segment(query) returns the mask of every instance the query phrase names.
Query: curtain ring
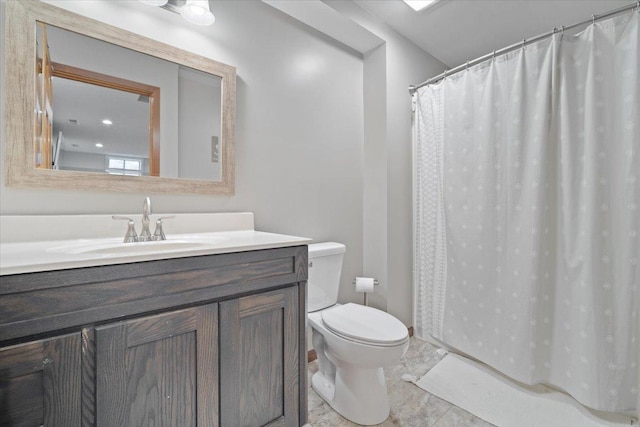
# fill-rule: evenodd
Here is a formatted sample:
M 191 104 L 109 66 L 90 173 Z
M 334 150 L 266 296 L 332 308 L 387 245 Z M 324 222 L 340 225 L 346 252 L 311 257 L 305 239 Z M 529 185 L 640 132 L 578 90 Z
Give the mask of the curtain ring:
M 524 40 L 523 38 L 522 45 L 522 49 L 525 50 L 526 41 L 526 37 Z
M 447 78 L 447 74 L 449 70 L 448 69 L 444 71 L 444 75 L 443 80 Z
M 496 53 L 496 52 L 497 51 L 493 50 L 492 57 L 492 61 L 496 61 L 495 60 L 496 55 L 495 57 Z
M 561 35 L 564 36 L 564 31 L 565 27 L 563 24 L 561 27 Z M 640 1 L 640 0 L 637 0 L 639 1 Z
M 466 70 L 470 69 L 469 68 L 469 60 L 467 60 L 466 63 Z
M 596 16 L 594 15 L 592 15 L 592 25 L 595 25 Z

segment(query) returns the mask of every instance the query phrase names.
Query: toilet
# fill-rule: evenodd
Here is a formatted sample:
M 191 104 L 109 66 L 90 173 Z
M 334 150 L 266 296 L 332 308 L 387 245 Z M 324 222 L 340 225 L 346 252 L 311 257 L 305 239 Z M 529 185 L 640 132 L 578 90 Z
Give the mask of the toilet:
M 388 313 L 374 308 L 351 303 L 340 305 L 337 301 L 343 257 L 346 249 L 344 244 L 329 242 L 309 245 L 308 306 L 308 320 L 312 330 L 312 343 L 317 354 L 319 370 L 313 376 L 311 382 L 313 389 L 337 412 L 352 422 L 364 425 L 380 424 L 389 417 L 390 407 L 383 367 L 397 363 L 409 348 L 409 338 L 407 328 L 403 323 Z

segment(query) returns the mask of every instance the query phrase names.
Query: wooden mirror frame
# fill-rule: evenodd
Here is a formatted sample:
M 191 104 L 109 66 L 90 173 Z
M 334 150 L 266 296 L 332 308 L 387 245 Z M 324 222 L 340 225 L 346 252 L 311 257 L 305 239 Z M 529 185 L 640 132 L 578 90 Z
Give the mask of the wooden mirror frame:
M 144 37 L 36 0 L 21 0 L 6 2 L 5 43 L 5 125 L 6 131 L 4 168 L 6 186 L 21 187 L 101 191 L 133 192 L 146 194 L 165 193 L 218 194 L 230 195 L 234 193 L 234 150 L 236 114 L 236 68 Z M 36 58 L 36 22 L 41 22 L 68 30 L 217 76 L 222 79 L 221 138 L 220 156 L 222 169 L 220 181 L 212 181 L 177 178 L 142 176 L 135 177 L 85 172 L 44 169 L 38 169 L 35 165 L 34 137 L 35 85 L 37 75 Z

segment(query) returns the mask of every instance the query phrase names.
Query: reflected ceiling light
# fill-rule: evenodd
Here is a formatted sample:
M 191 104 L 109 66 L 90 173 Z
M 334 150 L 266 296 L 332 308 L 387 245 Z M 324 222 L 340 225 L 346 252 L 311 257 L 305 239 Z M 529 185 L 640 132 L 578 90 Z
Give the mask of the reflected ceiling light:
M 181 15 L 188 21 L 194 24 L 205 26 L 212 25 L 215 21 L 215 17 L 210 9 L 208 0 L 187 0 L 185 5 L 181 9 Z
M 138 0 L 146 4 L 161 7 L 164 9 L 172 12 L 181 14 L 185 20 L 196 25 L 207 26 L 212 25 L 215 21 L 215 17 L 211 11 L 208 0 Z
M 139 0 L 143 3 L 152 6 L 159 6 L 157 7 L 163 6 L 168 3 L 168 0 Z
M 103 121 L 102 119 L 102 123 L 105 125 L 112 125 L 113 123 L 112 121 L 108 119 L 104 119 Z
M 101 143 L 96 143 L 95 146 L 99 148 L 102 148 L 103 146 L 103 144 Z
M 402 0 L 415 11 L 420 11 L 437 2 L 439 0 Z

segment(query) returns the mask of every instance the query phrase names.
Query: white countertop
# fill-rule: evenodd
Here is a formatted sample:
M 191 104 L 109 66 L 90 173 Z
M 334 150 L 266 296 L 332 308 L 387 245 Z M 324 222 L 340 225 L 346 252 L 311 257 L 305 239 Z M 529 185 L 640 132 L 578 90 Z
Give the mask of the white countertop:
M 96 266 L 131 263 L 145 261 L 237 252 L 304 245 L 309 244 L 312 239 L 286 235 L 263 232 L 253 230 L 253 215 L 247 221 L 247 214 L 243 212 L 244 219 L 229 231 L 218 231 L 220 227 L 217 223 L 216 215 L 228 222 L 230 214 L 199 214 L 195 216 L 188 214 L 177 214 L 182 217 L 190 217 L 192 229 L 185 233 L 169 233 L 170 223 L 166 225 L 167 240 L 163 241 L 128 243 L 122 243 L 123 237 L 104 237 L 61 239 L 34 241 L 32 237 L 21 242 L 14 238 L 4 239 L 0 244 L 0 276 L 5 275 Z M 47 222 L 54 220 L 38 217 L 35 222 L 24 219 L 26 217 L 2 218 L 2 234 L 19 224 L 23 226 L 45 221 L 46 229 L 58 228 L 61 223 L 70 222 L 69 217 L 74 217 L 72 223 L 77 225 L 78 219 L 82 217 L 82 223 L 103 221 L 104 216 L 89 216 L 60 216 L 55 224 Z M 194 220 L 204 220 L 203 232 L 194 232 L 192 228 L 199 228 L 194 224 Z M 119 230 L 124 234 L 126 224 L 122 223 Z M 175 227 L 180 231 L 185 231 L 183 227 Z

